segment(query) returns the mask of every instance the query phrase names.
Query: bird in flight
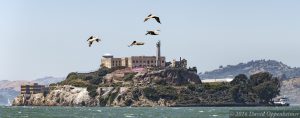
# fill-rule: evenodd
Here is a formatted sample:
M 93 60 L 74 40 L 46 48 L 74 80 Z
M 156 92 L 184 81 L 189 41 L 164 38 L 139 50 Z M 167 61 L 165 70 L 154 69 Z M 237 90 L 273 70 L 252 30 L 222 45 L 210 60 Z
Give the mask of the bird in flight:
M 144 45 L 146 43 L 142 42 L 133 41 L 132 44 L 128 45 L 128 47 L 130 47 L 134 45 L 141 46 L 139 45 Z
M 149 35 L 147 34 L 152 35 L 159 35 L 160 30 L 151 30 L 147 31 L 148 32 L 144 35 Z
M 159 23 L 161 24 L 159 17 L 151 14 L 147 16 L 144 21 L 145 22 L 150 19 L 153 18 Z
M 87 40 L 89 44 L 89 47 L 91 47 L 91 45 L 92 45 L 94 41 L 98 42 L 102 40 L 94 36 L 92 36 Z

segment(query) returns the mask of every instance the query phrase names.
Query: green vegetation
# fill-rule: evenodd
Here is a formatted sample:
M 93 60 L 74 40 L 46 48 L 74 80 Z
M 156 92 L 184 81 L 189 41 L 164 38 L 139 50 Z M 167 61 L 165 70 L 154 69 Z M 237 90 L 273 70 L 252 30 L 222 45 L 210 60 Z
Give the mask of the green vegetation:
M 86 73 L 77 73 L 73 72 L 69 73 L 67 77 L 64 81 L 57 83 L 57 85 L 72 85 L 78 87 L 98 86 L 102 86 L 100 84 L 102 83 L 103 79 L 103 77 L 107 75 L 107 74 L 112 72 L 116 70 L 123 69 L 126 67 L 121 67 L 107 68 L 103 67 L 105 68 L 101 68 L 94 72 Z M 134 78 L 135 73 L 131 73 L 133 74 L 129 74 L 126 79 L 132 79 L 133 76 Z M 56 85 L 54 84 L 53 84 L 51 85 Z
M 159 99 L 158 93 L 155 88 L 149 87 L 147 87 L 143 89 L 144 94 L 147 99 L 155 101 L 158 101 Z
M 186 89 L 181 89 L 177 95 L 177 100 L 176 98 L 177 103 L 182 104 L 203 104 L 201 103 L 208 104 L 222 104 L 226 103 L 226 104 L 230 103 L 251 104 L 255 104 L 260 103 L 267 104 L 272 101 L 272 98 L 276 97 L 279 93 L 280 83 L 277 77 L 272 77 L 271 73 L 264 72 L 258 73 L 250 76 L 250 80 L 246 75 L 241 74 L 236 76 L 230 83 L 220 82 L 209 83 L 195 84 L 191 84 L 187 85 Z
M 175 88 L 171 86 L 158 86 L 156 87 L 147 87 L 143 89 L 143 92 L 146 98 L 151 99 L 149 100 L 158 101 L 161 97 L 161 99 L 172 100 L 177 99 L 178 95 Z
M 127 73 L 123 78 L 124 81 L 132 81 L 133 77 L 138 73 Z
M 96 98 L 94 97 L 98 95 L 97 90 L 98 87 L 96 86 L 91 85 L 87 87 L 87 91 L 90 93 L 88 93 L 90 97 L 94 98 Z
M 228 89 L 229 88 L 230 88 L 229 84 L 224 82 L 216 82 L 212 83 L 203 83 L 203 85 L 204 89 L 208 90 L 219 91 L 223 91 Z
M 275 96 L 279 95 L 280 83 L 278 78 L 273 78 L 271 74 L 266 72 L 262 72 L 262 73 L 255 74 L 250 76 L 250 79 L 246 78 L 248 77 L 244 75 L 239 75 L 235 77 L 233 81 L 230 83 L 232 86 L 230 90 L 232 96 L 235 102 L 241 103 L 252 102 L 267 103 L 272 101 L 272 98 L 277 97 Z

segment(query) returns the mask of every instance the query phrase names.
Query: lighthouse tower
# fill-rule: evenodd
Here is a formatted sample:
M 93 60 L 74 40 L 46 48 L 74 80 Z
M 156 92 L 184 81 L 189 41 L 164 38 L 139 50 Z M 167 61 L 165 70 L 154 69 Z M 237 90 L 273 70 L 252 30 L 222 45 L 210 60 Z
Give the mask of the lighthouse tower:
M 161 57 L 160 48 L 161 44 L 159 40 L 156 44 L 157 51 L 156 54 L 156 65 L 157 67 L 161 67 Z

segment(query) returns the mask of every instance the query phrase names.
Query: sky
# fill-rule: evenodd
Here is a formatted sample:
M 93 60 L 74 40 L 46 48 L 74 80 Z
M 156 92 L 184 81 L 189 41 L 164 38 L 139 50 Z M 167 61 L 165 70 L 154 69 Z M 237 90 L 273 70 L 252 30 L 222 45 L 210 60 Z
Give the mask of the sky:
M 90 72 L 98 69 L 100 65 L 100 60 L 103 54 L 108 53 L 112 54 L 116 57 L 121 57 L 135 55 L 141 55 L 150 56 L 155 55 L 155 44 L 159 39 L 161 42 L 161 53 L 169 61 L 181 57 L 188 60 L 188 66 L 196 66 L 199 72 L 209 71 L 217 68 L 221 65 L 232 65 L 253 60 L 266 59 L 278 60 L 292 67 L 300 67 L 300 0 L 200 0 L 150 0 L 111 0 L 107 1 L 97 0 L 91 0 L 87 1 L 79 0 L 4 0 L 0 2 L 0 80 L 31 80 L 47 76 L 62 77 L 66 77 L 69 72 Z M 86 41 L 91 35 L 99 36 L 102 40 L 102 42 L 89 47 Z M 161 24 L 156 23 L 153 19 L 143 23 L 144 17 L 152 13 L 160 17 Z M 158 36 L 145 36 L 146 30 L 152 30 L 160 29 L 162 33 Z M 126 46 L 134 40 L 143 41 L 147 45 L 136 47 L 128 47 Z

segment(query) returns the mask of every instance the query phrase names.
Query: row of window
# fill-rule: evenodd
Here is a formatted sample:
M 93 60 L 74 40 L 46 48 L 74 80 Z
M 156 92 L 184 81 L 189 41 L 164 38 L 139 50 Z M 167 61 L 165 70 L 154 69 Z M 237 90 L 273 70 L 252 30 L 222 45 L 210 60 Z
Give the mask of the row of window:
M 112 63 L 121 63 L 121 61 L 112 61 Z
M 133 60 L 132 63 L 146 63 L 146 61 L 142 61 L 144 62 L 141 61 L 137 61 Z M 147 64 L 150 64 L 151 61 L 151 63 L 155 63 L 157 62 L 152 60 L 150 61 L 148 59 Z M 161 62 L 164 63 L 164 61 Z
M 157 62 L 155 60 L 151 60 L 150 62 L 150 60 L 144 61 L 139 61 L 135 60 L 137 61 L 133 60 L 132 63 L 141 63 L 148 64 L 147 66 L 150 66 L 150 64 L 154 64 Z M 112 66 L 121 66 L 121 61 L 112 61 Z M 162 65 L 164 62 L 165 61 L 162 61 Z M 147 62 L 148 63 L 146 63 L 146 62 Z M 141 64 L 141 66 L 142 66 L 142 65 Z

